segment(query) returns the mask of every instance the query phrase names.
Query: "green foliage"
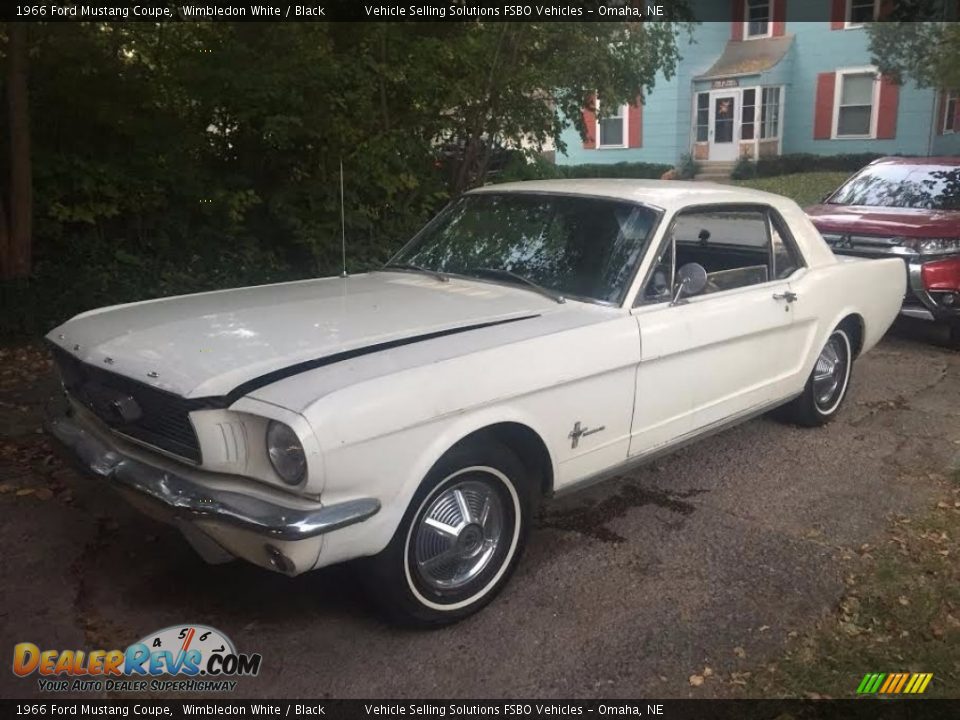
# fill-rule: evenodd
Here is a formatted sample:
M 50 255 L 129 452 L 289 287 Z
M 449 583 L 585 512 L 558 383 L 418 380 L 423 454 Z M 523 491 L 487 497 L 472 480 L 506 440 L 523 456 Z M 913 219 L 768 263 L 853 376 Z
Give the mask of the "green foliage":
M 733 179 L 744 179 L 756 176 L 756 165 L 747 155 L 741 155 L 737 160 L 729 176 Z
M 960 88 L 960 23 L 956 22 L 959 10 L 954 0 L 897 0 L 885 22 L 870 23 L 867 28 L 872 59 L 882 73 L 901 79 L 910 79 L 922 87 L 947 88 Z M 942 22 L 945 18 L 954 22 Z
M 670 77 L 678 59 L 677 40 L 684 23 L 463 23 L 170 23 L 45 23 L 30 25 L 30 84 L 35 197 L 34 272 L 28 297 L 14 303 L 34 310 L 27 316 L 4 312 L 0 334 L 41 330 L 95 304 L 285 277 L 331 274 L 340 271 L 340 166 L 342 161 L 349 270 L 357 272 L 382 262 L 451 197 L 486 179 L 493 149 L 516 147 L 533 156 L 550 140 L 562 147 L 560 133 L 571 121 L 582 131 L 581 105 L 596 91 L 613 106 L 649 92 L 659 71 Z M 689 20 L 687 3 L 670 4 L 668 20 Z M 440 150 L 459 148 L 451 159 Z
M 874 153 L 823 155 L 797 153 L 764 158 L 759 158 L 753 165 L 753 173 L 743 177 L 769 177 L 808 172 L 841 171 L 852 173 L 860 169 L 882 155 Z M 735 169 L 740 165 L 739 161 Z
M 695 177 L 699 170 L 699 165 L 690 154 L 684 154 L 675 168 L 676 172 L 676 179 L 683 180 L 691 180 Z
M 543 180 L 573 178 L 617 178 L 658 179 L 670 169 L 670 165 L 639 162 L 624 162 L 608 164 L 557 165 L 542 158 L 538 158 L 529 162 L 519 161 L 510 165 L 492 181 L 497 183 L 530 180 Z
M 825 172 L 809 172 L 771 177 L 760 177 L 732 181 L 733 184 L 782 195 L 792 199 L 802 207 L 806 207 L 820 202 L 824 196 L 833 191 L 849 178 L 849 173 L 842 171 L 829 171 Z

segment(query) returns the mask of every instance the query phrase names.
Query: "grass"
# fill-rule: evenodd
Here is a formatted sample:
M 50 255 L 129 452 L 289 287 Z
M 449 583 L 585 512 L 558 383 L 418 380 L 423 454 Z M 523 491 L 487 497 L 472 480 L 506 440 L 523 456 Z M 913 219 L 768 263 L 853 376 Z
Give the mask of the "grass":
M 818 203 L 825 195 L 838 187 L 849 177 L 850 173 L 842 171 L 822 171 L 742 180 L 730 180 L 731 184 L 747 187 L 783 195 L 794 200 L 802 207 Z
M 843 551 L 850 570 L 846 577 L 846 592 L 832 615 L 823 618 L 813 630 L 790 637 L 782 660 L 751 674 L 742 691 L 752 697 L 817 697 L 852 698 L 865 673 L 931 672 L 934 676 L 923 697 L 956 697 L 960 673 L 960 489 L 960 477 L 949 480 L 940 476 L 942 491 L 933 511 L 923 518 L 895 517 L 884 544 Z

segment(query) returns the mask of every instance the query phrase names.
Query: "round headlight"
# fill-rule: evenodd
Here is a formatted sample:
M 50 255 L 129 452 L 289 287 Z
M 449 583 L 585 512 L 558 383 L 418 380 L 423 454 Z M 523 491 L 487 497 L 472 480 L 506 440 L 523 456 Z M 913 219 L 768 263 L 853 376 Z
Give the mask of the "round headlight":
M 295 432 L 286 424 L 276 421 L 271 421 L 268 426 L 266 436 L 266 445 L 269 458 L 274 469 L 283 481 L 290 485 L 296 485 L 302 480 L 306 469 L 306 462 L 304 450 Z

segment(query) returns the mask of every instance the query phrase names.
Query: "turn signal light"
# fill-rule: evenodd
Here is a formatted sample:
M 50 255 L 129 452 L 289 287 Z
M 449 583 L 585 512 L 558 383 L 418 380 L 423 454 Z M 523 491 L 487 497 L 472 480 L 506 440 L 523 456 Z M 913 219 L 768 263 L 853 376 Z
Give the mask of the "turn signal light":
M 924 289 L 928 291 L 960 291 L 960 257 L 941 260 L 924 263 L 921 267 L 921 277 Z

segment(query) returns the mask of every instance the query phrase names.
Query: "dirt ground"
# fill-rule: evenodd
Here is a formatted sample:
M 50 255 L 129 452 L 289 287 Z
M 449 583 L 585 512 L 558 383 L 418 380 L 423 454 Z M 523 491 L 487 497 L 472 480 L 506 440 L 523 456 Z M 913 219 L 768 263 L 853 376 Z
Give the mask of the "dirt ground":
M 960 455 L 960 354 L 932 344 L 926 327 L 901 325 L 855 365 L 852 391 L 838 420 L 821 430 L 799 429 L 763 417 L 701 442 L 624 477 L 547 504 L 515 577 L 499 598 L 482 613 L 454 627 L 432 632 L 401 631 L 382 622 L 346 568 L 336 567 L 291 579 L 241 564 L 205 566 L 176 531 L 141 516 L 96 483 L 59 464 L 40 429 L 44 401 L 57 386 L 42 352 L 34 348 L 5 348 L 0 357 L 0 650 L 11 653 L 15 642 L 30 641 L 44 648 L 122 648 L 152 631 L 175 624 L 200 622 L 223 630 L 242 652 L 260 652 L 264 659 L 260 676 L 239 681 L 236 697 L 607 697 L 717 697 L 738 692 L 731 679 L 779 659 L 789 638 L 835 611 L 844 594 L 844 577 L 863 560 L 857 549 L 882 539 L 894 519 L 926 512 Z M 0 697 L 39 696 L 36 679 L 20 679 L 0 671 Z

